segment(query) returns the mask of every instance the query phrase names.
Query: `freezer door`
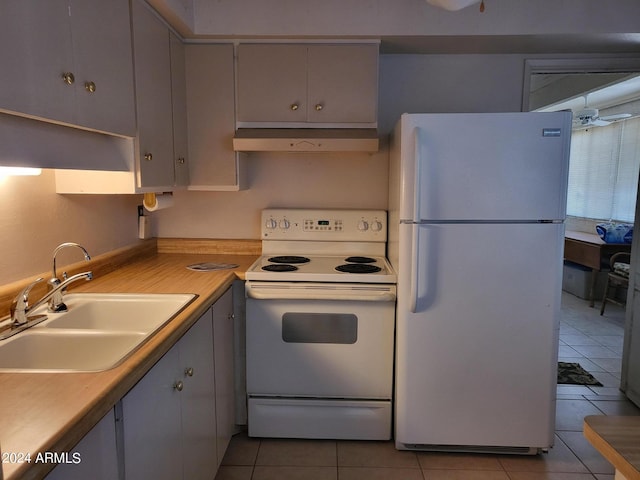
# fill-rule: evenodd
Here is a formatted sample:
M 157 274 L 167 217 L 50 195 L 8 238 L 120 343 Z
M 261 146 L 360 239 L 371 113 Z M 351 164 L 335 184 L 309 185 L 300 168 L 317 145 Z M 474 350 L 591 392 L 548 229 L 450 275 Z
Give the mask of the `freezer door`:
M 399 162 L 400 220 L 518 220 L 561 219 L 565 218 L 571 124 L 571 112 L 528 113 L 471 114 L 423 114 L 403 116 L 397 134 L 401 135 Z
M 546 448 L 553 445 L 563 238 L 563 226 L 558 224 L 488 225 L 471 224 L 441 225 L 402 225 L 398 287 L 396 379 L 396 440 L 398 448 L 408 448 L 412 445 L 438 445 Z

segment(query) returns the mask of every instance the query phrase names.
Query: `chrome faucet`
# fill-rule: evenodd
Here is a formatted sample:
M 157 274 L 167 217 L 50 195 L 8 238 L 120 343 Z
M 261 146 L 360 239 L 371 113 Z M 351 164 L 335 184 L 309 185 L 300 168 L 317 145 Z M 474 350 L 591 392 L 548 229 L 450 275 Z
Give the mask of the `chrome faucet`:
M 64 287 L 61 289 L 57 288 L 63 283 L 57 276 L 56 267 L 56 257 L 59 251 L 68 247 L 74 247 L 79 248 L 83 252 L 85 260 L 89 261 L 91 258 L 86 249 L 77 243 L 67 242 L 59 245 L 54 249 L 53 256 L 52 278 L 48 281 L 49 289 L 52 294 L 49 300 L 49 312 L 60 312 L 67 311 L 67 307 L 63 301 Z M 67 273 L 63 271 L 63 280 L 67 280 Z M 88 278 L 89 281 L 92 278 Z
M 36 309 L 42 305 L 65 288 L 70 284 L 83 278 L 88 281 L 92 279 L 93 275 L 91 271 L 79 273 L 65 279 L 36 302 L 32 305 L 29 305 L 29 294 L 31 290 L 35 285 L 43 280 L 43 278 L 38 278 L 19 293 L 13 302 L 10 309 L 11 315 L 11 331 L 8 335 L 4 334 L 1 338 L 5 338 L 46 320 L 47 316 L 43 314 L 29 316 L 29 312 Z

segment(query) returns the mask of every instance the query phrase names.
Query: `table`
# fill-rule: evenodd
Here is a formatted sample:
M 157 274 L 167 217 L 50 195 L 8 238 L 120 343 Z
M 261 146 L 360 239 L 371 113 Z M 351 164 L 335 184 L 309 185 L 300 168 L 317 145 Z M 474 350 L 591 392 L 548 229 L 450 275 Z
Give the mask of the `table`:
M 584 417 L 583 434 L 587 439 L 616 469 L 615 480 L 640 480 L 640 416 L 609 416 L 596 415 Z
M 606 243 L 597 235 L 584 232 L 567 230 L 565 233 L 565 238 L 564 259 L 571 262 L 585 266 L 592 269 L 589 293 L 589 298 L 590 306 L 594 307 L 594 295 L 597 276 L 598 272 L 603 268 L 609 268 L 609 260 L 612 255 L 619 252 L 631 252 L 631 244 L 610 244 Z

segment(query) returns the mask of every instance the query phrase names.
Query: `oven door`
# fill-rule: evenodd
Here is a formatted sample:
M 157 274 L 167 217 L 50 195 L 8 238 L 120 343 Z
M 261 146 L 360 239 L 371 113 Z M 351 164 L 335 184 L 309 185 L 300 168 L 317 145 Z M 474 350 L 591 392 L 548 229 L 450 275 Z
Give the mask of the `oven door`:
M 247 391 L 250 396 L 311 397 L 355 399 L 390 399 L 392 395 L 392 382 L 395 314 L 395 285 L 366 284 L 246 282 L 247 308 Z

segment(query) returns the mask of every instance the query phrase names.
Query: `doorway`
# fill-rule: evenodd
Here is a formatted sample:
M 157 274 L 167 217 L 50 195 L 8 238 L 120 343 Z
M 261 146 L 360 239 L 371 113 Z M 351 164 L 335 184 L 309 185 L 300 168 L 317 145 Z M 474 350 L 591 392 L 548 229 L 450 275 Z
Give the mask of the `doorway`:
M 526 62 L 523 101 L 523 111 L 544 110 L 552 111 L 556 110 L 571 109 L 574 113 L 574 126 L 581 130 L 592 129 L 612 123 L 640 116 L 640 58 L 593 58 L 591 59 L 572 59 L 530 60 Z M 630 280 L 624 324 L 624 345 L 623 349 L 620 387 L 634 403 L 640 405 L 640 379 L 634 381 L 634 377 L 640 378 L 640 334 L 640 311 L 634 313 L 634 292 L 639 286 L 634 286 L 634 273 L 638 271 L 637 248 L 632 248 Z M 633 214 L 629 217 L 632 223 L 637 224 L 640 218 L 637 191 L 635 197 L 635 208 L 631 207 Z M 636 172 L 632 182 L 638 187 L 638 175 Z M 634 245 L 639 241 L 636 237 Z M 587 223 L 586 228 L 592 227 Z M 636 334 L 630 335 L 633 330 Z

